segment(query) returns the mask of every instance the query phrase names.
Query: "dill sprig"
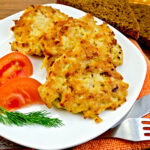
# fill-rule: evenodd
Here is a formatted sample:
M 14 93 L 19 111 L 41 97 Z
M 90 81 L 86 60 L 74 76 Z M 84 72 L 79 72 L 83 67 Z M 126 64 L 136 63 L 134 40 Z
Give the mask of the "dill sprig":
M 15 125 L 19 126 L 30 125 L 34 125 L 36 124 L 41 125 L 47 127 L 58 127 L 63 125 L 62 121 L 57 118 L 50 118 L 48 117 L 49 113 L 44 110 L 42 111 L 31 112 L 27 113 L 23 113 L 15 111 L 14 112 L 10 112 L 5 109 L 1 107 L 0 108 L 0 123 L 2 123 L 8 125 Z

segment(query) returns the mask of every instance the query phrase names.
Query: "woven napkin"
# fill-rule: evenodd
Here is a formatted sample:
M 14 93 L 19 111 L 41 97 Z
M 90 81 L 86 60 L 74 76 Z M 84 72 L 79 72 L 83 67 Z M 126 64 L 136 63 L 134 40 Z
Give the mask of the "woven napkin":
M 124 140 L 115 138 L 109 138 L 105 139 L 100 137 L 102 136 L 100 136 L 95 139 L 88 142 L 80 145 L 76 147 L 72 148 L 72 150 L 137 150 L 150 149 L 150 141 L 134 142 Z M 138 99 L 150 93 L 150 62 L 143 52 L 139 45 L 138 44 L 135 40 L 130 39 L 132 43 L 136 45 L 136 46 L 141 52 L 145 58 L 147 65 L 147 72 L 143 87 L 138 97 Z M 149 114 L 143 117 L 150 118 L 150 114 Z

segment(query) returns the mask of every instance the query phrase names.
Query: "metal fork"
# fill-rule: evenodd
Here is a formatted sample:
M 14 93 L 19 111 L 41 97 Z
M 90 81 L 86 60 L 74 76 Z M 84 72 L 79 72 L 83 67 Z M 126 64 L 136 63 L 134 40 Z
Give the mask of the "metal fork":
M 131 141 L 141 141 L 150 140 L 150 119 L 144 118 L 129 118 L 125 120 L 119 125 L 119 126 L 113 129 L 111 129 L 102 135 L 102 137 L 106 138 L 110 137 L 114 137 L 123 139 Z

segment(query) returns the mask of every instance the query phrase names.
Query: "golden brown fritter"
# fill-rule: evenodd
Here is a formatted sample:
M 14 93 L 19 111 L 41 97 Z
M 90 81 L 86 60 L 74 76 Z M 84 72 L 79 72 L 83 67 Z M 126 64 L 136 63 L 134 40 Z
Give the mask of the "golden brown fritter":
M 37 5 L 39 6 L 32 6 L 27 9 L 18 21 L 15 21 L 15 26 L 11 28 L 14 33 L 15 41 L 11 45 L 12 50 L 19 51 L 27 54 L 40 56 L 45 55 L 43 63 L 47 70 L 47 81 L 39 88 L 39 92 L 42 99 L 49 108 L 54 105 L 58 108 L 65 109 L 73 113 L 83 113 L 85 118 L 91 117 L 97 122 L 101 121 L 98 115 L 106 109 L 115 109 L 125 102 L 127 93 L 128 85 L 127 83 L 123 82 L 123 77 L 114 69 L 119 65 L 123 63 L 123 52 L 116 40 L 113 32 L 106 23 L 100 25 L 96 25 L 96 22 L 93 17 L 89 14 L 79 19 L 74 19 L 62 13 L 59 10 L 46 6 Z
M 48 6 L 36 5 L 38 6 L 32 6 L 26 9 L 24 13 L 20 18 L 20 19 L 15 21 L 15 26 L 13 27 L 12 28 L 13 33 L 14 31 L 15 41 L 11 43 L 11 49 L 15 51 L 19 51 L 26 54 L 42 56 L 43 54 L 43 50 L 44 50 L 43 46 L 41 42 L 41 39 L 44 34 L 48 32 L 53 32 L 55 29 L 55 24 L 59 23 L 57 22 L 62 22 L 68 19 L 68 16 L 64 14 L 58 10 L 50 7 Z
M 52 66 L 48 76 L 47 80 L 39 89 L 39 93 L 42 99 L 47 106 L 50 107 L 54 105 L 58 108 L 66 109 L 68 111 L 74 113 L 78 113 L 82 112 L 84 114 L 84 118 L 92 117 L 96 122 L 100 122 L 101 120 L 98 115 L 106 109 L 115 109 L 123 103 L 125 102 L 127 93 L 128 84 L 122 81 L 123 77 L 116 71 L 115 66 L 110 63 L 106 61 L 102 61 L 100 58 L 101 53 L 95 48 L 89 47 L 85 48 L 81 46 L 83 45 L 77 44 L 75 48 L 71 50 L 66 51 L 63 55 L 56 59 Z
M 84 42 L 88 43 L 88 46 L 92 47 L 97 49 L 101 54 L 100 56 L 101 60 L 109 61 L 115 65 L 113 66 L 117 66 L 123 63 L 123 53 L 121 48 L 114 37 L 114 35 L 113 31 L 109 28 L 107 24 L 105 23 L 101 25 L 96 25 L 96 21 L 94 21 L 94 17 L 89 14 L 87 14 L 87 15 L 79 19 L 77 19 L 69 18 L 67 22 L 62 25 L 62 27 L 57 30 L 56 30 L 55 34 L 51 35 L 51 33 L 47 33 L 43 38 L 44 48 L 44 53 L 45 55 L 44 64 L 48 70 L 55 60 L 57 58 L 61 56 L 65 51 L 70 50 L 71 50 L 76 47 L 77 44 L 85 45 Z

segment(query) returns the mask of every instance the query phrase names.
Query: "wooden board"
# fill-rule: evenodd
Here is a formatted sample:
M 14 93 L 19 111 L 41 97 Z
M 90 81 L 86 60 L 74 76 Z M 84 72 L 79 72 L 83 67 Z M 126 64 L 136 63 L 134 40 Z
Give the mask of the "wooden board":
M 2 19 L 6 17 L 22 10 L 23 10 L 31 5 L 39 4 L 54 3 L 57 1 L 55 0 L 0 0 L 0 19 Z

